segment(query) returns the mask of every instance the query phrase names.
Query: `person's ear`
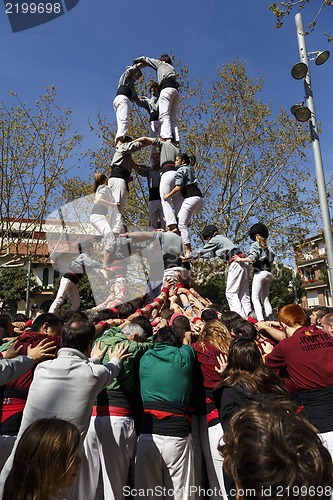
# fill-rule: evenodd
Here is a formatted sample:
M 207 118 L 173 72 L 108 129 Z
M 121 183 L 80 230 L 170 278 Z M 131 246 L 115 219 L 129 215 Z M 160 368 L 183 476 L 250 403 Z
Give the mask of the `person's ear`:
M 42 329 L 42 333 L 48 335 L 48 330 L 49 326 L 47 322 L 45 322 L 44 324 L 43 322 Z

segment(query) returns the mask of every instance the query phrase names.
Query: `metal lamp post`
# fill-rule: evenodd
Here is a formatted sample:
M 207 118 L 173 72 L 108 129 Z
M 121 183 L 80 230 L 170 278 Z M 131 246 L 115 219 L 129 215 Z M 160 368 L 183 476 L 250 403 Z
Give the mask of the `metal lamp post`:
M 302 17 L 299 12 L 295 17 L 295 19 L 300 58 L 300 62 L 293 68 L 292 73 L 293 77 L 297 79 L 303 78 L 304 84 L 306 102 L 306 106 L 310 112 L 309 125 L 313 151 L 318 191 L 321 212 L 323 225 L 324 237 L 326 249 L 328 268 L 329 285 L 331 297 L 333 293 L 333 237 L 331 221 L 327 197 L 327 193 L 324 174 L 321 151 L 315 113 L 314 100 L 310 76 L 310 73 Z M 329 56 L 329 52 L 327 51 L 322 53 L 318 53 L 315 64 L 319 65 L 326 61 Z

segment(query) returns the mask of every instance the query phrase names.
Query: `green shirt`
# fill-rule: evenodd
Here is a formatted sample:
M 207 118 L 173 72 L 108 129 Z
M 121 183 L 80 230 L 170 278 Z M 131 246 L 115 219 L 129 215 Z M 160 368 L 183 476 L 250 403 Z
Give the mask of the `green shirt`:
M 192 379 L 192 369 L 195 357 L 194 351 L 192 347 L 187 345 L 183 345 L 179 348 L 162 343 L 155 343 L 141 358 L 139 371 L 140 377 L 141 395 L 143 402 L 160 401 L 164 401 L 188 405 L 190 396 Z
M 148 340 L 145 342 L 139 342 L 132 340 L 128 340 L 127 336 L 123 334 L 121 329 L 116 327 L 111 327 L 106 331 L 95 341 L 100 341 L 100 345 L 101 349 L 108 345 L 108 349 L 103 359 L 103 365 L 107 364 L 109 360 L 109 356 L 108 351 L 110 347 L 113 350 L 116 345 L 120 343 L 130 347 L 127 352 L 133 354 L 122 362 L 122 367 L 119 374 L 106 389 L 121 390 L 127 392 L 135 392 L 137 384 L 136 382 L 137 372 L 135 368 L 142 356 L 152 344 L 152 340 Z

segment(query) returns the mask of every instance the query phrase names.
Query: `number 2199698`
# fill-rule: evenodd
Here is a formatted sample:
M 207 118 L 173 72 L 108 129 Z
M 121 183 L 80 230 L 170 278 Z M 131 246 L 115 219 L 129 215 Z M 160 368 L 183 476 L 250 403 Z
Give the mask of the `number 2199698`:
M 62 7 L 60 3 L 29 3 L 25 2 L 21 3 L 11 3 L 9 2 L 5 4 L 6 14 L 60 14 L 62 11 Z

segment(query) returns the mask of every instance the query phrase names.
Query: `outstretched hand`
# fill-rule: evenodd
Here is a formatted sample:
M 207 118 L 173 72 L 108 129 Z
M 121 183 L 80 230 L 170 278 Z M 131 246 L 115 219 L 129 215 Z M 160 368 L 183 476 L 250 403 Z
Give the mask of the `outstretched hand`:
M 27 355 L 33 359 L 37 363 L 47 359 L 51 359 L 55 357 L 55 354 L 56 346 L 54 342 L 49 340 L 50 339 L 45 338 L 38 344 L 34 347 L 31 346 L 33 345 L 29 345 L 27 349 Z
M 128 348 L 128 344 L 127 346 L 124 346 L 124 344 L 117 344 L 113 351 L 110 347 L 109 352 L 109 356 L 110 360 L 112 357 L 118 358 L 121 361 L 133 355 L 131 354 L 133 353 L 127 353 Z
M 224 371 L 227 365 L 227 361 L 225 361 L 225 355 L 221 354 L 219 354 L 216 359 L 217 359 L 219 367 L 215 366 L 215 371 L 216 371 L 221 375 Z
M 99 357 L 101 361 L 102 361 L 107 350 L 107 346 L 105 346 L 102 350 L 100 347 L 100 341 L 95 343 L 91 351 L 91 357 Z
M 7 350 L 3 352 L 3 358 L 6 359 L 11 359 L 19 355 L 23 347 L 23 345 L 20 346 L 16 348 L 17 344 L 17 340 L 16 342 L 11 343 Z

